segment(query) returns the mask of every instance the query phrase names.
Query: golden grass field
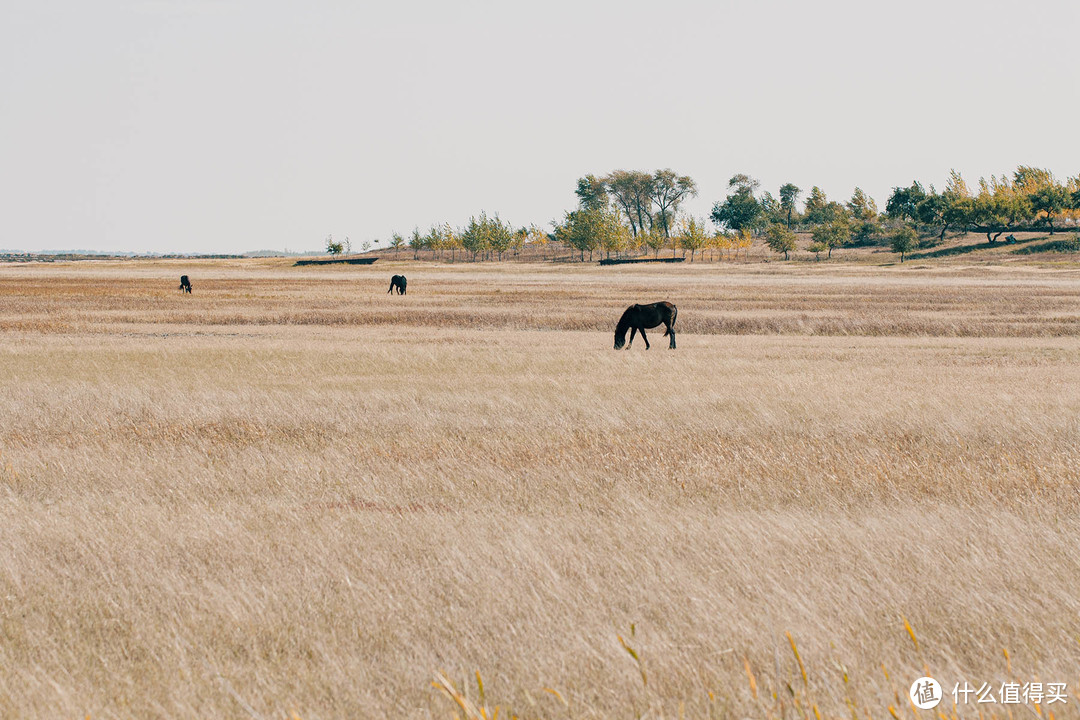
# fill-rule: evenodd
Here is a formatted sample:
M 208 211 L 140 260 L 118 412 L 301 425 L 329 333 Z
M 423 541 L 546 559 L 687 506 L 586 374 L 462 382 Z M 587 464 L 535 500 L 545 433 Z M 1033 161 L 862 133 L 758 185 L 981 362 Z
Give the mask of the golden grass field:
M 908 704 L 907 687 L 928 670 L 950 692 L 956 682 L 1068 682 L 1069 704 L 956 707 L 959 717 L 1078 717 L 1080 677 L 1080 266 L 1073 264 L 960 264 L 724 263 L 602 268 L 586 264 L 407 263 L 301 268 L 275 260 L 119 261 L 0 265 L 0 718 L 451 718 L 468 702 L 508 718 L 695 718 L 940 717 Z M 665 299 L 679 305 L 677 351 L 657 331 L 625 352 L 612 351 L 613 324 L 627 304 Z M 385 294 L 393 273 L 409 275 L 408 296 Z M 181 273 L 192 276 L 194 295 L 177 293 Z M 954 717 L 948 693 L 941 717 Z

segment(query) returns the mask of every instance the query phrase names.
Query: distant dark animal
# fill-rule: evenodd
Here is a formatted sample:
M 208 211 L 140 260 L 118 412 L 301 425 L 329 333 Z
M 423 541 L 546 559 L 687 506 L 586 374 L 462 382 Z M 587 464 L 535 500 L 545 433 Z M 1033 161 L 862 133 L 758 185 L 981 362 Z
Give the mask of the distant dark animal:
M 1006 236 L 1006 243 L 1009 244 L 1013 244 L 1017 243 L 1017 238 L 1016 240 L 1015 236 L 1010 234 L 1010 235 Z
M 180 284 L 179 289 L 189 294 L 192 292 L 192 286 L 189 279 L 187 275 L 182 275 L 180 280 Z
M 665 336 L 669 336 L 669 349 L 675 349 L 676 345 L 674 327 L 677 316 L 677 307 L 669 302 L 658 302 L 645 305 L 636 304 L 628 307 L 619 320 L 615 330 L 614 349 L 619 350 L 625 345 L 629 349 L 637 332 L 640 332 L 648 350 L 650 346 L 644 329 L 654 328 L 662 324 L 666 327 Z M 631 332 L 629 343 L 626 342 L 626 333 L 629 328 Z
M 390 287 L 387 292 L 391 294 L 396 287 L 398 294 L 402 295 L 406 294 L 407 280 L 405 276 L 401 275 L 394 275 L 391 279 Z

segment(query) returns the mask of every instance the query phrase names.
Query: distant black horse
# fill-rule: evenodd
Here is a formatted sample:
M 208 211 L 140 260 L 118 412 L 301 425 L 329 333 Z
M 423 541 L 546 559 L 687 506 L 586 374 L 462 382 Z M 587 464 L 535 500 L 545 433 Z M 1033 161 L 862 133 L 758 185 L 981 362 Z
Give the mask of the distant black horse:
M 615 330 L 614 349 L 619 350 L 626 344 L 627 348 L 631 347 L 636 333 L 640 331 L 642 337 L 646 344 L 647 350 L 650 346 L 644 330 L 647 328 L 654 328 L 662 324 L 666 327 L 665 336 L 670 336 L 669 349 L 676 349 L 674 326 L 677 316 L 677 307 L 669 302 L 659 302 L 645 305 L 636 304 L 628 307 L 620 319 Z M 626 343 L 626 331 L 631 328 L 630 341 Z
M 187 275 L 182 275 L 180 280 L 180 284 L 179 289 L 189 294 L 192 292 L 192 287 L 189 279 Z
M 406 294 L 407 280 L 405 276 L 401 275 L 393 275 L 391 281 L 388 293 L 392 293 L 396 287 L 398 291 L 398 294 L 402 295 Z

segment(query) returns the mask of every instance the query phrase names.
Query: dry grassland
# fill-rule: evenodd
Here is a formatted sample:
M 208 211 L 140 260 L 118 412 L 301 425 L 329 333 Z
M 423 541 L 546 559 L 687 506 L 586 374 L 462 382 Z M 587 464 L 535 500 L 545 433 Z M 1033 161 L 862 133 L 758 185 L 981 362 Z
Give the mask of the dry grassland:
M 1080 684 L 1080 270 L 1030 267 L 692 266 L 412 265 L 294 268 L 278 260 L 0 265 L 0 716 L 36 718 L 272 718 L 451 717 L 459 706 L 431 686 L 437 670 L 475 702 L 525 717 L 834 717 L 932 717 L 909 707 L 906 688 L 927 669 L 950 690 L 955 682 L 1069 682 L 1069 705 L 1041 706 L 1042 717 L 1077 717 Z M 679 350 L 669 353 L 659 330 L 627 352 L 611 351 L 613 323 L 627 303 L 663 299 L 678 303 Z M 969 705 L 958 716 L 1034 717 L 1035 708 Z M 388 277 L 404 270 L 410 294 L 387 296 Z M 175 291 L 181 272 L 192 276 L 193 296 Z

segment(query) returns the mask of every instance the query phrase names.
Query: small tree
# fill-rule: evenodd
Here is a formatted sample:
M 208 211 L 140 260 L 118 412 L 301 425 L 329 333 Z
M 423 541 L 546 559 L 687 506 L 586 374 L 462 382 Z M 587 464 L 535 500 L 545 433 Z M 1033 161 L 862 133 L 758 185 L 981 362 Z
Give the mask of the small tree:
M 603 214 L 599 225 L 600 239 L 600 246 L 609 258 L 612 252 L 618 255 L 626 251 L 631 243 L 631 233 L 629 228 L 623 221 L 621 210 L 616 205 Z
M 901 254 L 901 262 L 904 263 L 905 255 L 918 248 L 919 238 L 917 233 L 913 228 L 905 226 L 897 230 L 893 235 L 891 241 L 891 249 L 895 252 Z
M 697 251 L 701 250 L 707 245 L 709 238 L 705 230 L 705 221 L 691 217 L 681 222 L 680 233 L 678 239 L 681 246 L 684 250 L 689 250 L 691 255 L 691 262 L 693 262 Z
M 443 246 L 451 251 L 451 262 L 456 262 L 456 251 L 463 249 L 462 239 L 460 231 L 455 230 L 449 223 L 444 223 L 441 233 L 442 242 Z
M 1055 229 L 1053 223 L 1054 217 L 1068 208 L 1071 203 L 1071 198 L 1066 188 L 1056 182 L 1052 182 L 1038 189 L 1030 196 L 1033 210 L 1039 214 L 1044 214 L 1050 229 L 1050 235 L 1054 235 Z
M 415 227 L 410 236 L 409 245 L 414 251 L 414 260 L 418 259 L 419 252 L 426 247 L 426 239 L 420 233 L 418 227 Z
M 399 252 L 401 248 L 405 245 L 405 240 L 400 234 L 396 232 L 392 234 L 390 241 L 390 245 L 393 249 L 396 256 Z
M 529 231 L 524 226 L 515 231 L 511 242 L 511 246 L 514 252 L 514 256 L 515 258 L 519 257 L 521 252 L 524 247 L 527 240 Z
M 743 251 L 743 256 L 744 260 L 748 260 L 748 252 L 753 244 L 753 234 L 750 229 L 744 228 L 735 236 L 734 243 L 737 258 L 739 249 Z
M 850 225 L 844 217 L 839 217 L 821 225 L 815 226 L 812 231 L 813 240 L 828 250 L 828 256 L 830 260 L 833 248 L 842 246 L 848 243 L 851 237 Z
M 363 253 L 367 253 L 371 248 L 373 244 L 369 241 L 366 240 L 362 242 L 361 247 Z
M 770 249 L 777 253 L 784 252 L 785 260 L 789 260 L 789 252 L 796 250 L 796 235 L 792 230 L 784 225 L 778 224 L 773 224 L 766 230 L 766 241 Z
M 326 250 L 329 255 L 334 256 L 341 254 L 344 250 L 344 245 L 340 242 L 334 241 L 332 235 L 328 235 L 326 239 Z
M 511 247 L 513 240 L 513 232 L 512 227 L 507 223 L 503 223 L 497 213 L 494 217 L 488 220 L 487 234 L 489 247 L 497 253 L 499 261 L 502 261 L 504 253 Z
M 724 260 L 726 252 L 732 247 L 733 241 L 732 237 L 727 233 L 720 231 L 716 231 L 710 240 L 709 244 L 710 252 L 710 259 L 714 249 L 719 252 L 720 259 Z
M 658 257 L 659 251 L 666 245 L 667 239 L 660 228 L 651 228 L 643 233 L 640 237 L 643 239 L 645 245 L 650 249 L 654 251 L 654 257 Z
M 542 257 L 546 257 L 546 249 L 550 240 L 548 235 L 535 225 L 530 225 L 526 242 L 528 245 L 535 246 L 541 250 Z

